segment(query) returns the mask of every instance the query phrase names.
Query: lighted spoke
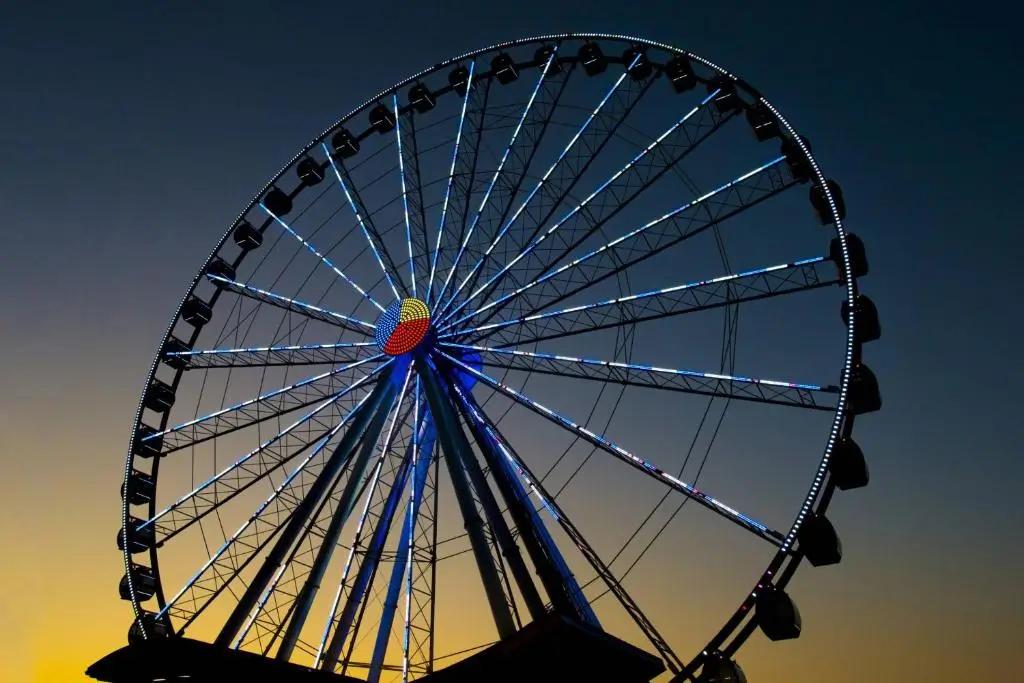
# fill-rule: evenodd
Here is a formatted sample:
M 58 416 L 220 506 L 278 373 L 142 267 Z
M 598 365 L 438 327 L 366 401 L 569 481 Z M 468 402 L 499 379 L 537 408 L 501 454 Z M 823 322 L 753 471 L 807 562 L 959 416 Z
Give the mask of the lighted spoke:
M 413 639 L 412 610 L 414 599 L 414 584 L 416 544 L 416 525 L 433 458 L 434 428 L 429 416 L 424 416 L 424 428 L 414 436 L 411 466 L 413 474 L 410 481 L 405 518 L 385 599 L 383 613 L 378 626 L 378 631 L 367 679 L 369 683 L 375 683 L 379 680 L 391 634 L 391 630 L 403 585 L 405 589 L 405 604 L 403 618 L 402 661 L 403 682 L 408 680 L 410 661 L 410 650 Z M 417 402 L 421 393 L 417 390 Z
M 183 628 L 193 621 L 240 572 L 252 557 L 275 536 L 292 509 L 288 503 L 282 501 L 282 495 L 304 471 L 313 459 L 320 454 L 351 416 L 355 414 L 368 397 L 364 399 L 340 422 L 318 441 L 316 446 L 284 479 L 253 513 L 210 557 L 202 566 L 168 602 L 158 614 L 158 618 L 169 613 L 185 620 Z M 188 608 L 174 610 L 175 606 L 187 594 Z M 236 552 L 229 552 L 237 543 L 241 549 Z
M 720 306 L 810 290 L 838 283 L 838 271 L 828 267 L 833 263 L 826 257 L 814 257 L 793 262 L 774 265 L 614 298 L 445 332 L 438 338 L 450 340 L 467 337 L 481 339 L 511 327 L 517 343 L 522 345 L 538 341 L 583 333 L 660 318 L 716 308 Z
M 715 115 L 712 108 L 707 105 L 718 91 L 714 91 L 690 110 L 587 196 L 545 231 L 530 241 L 521 251 L 474 291 L 458 306 L 454 308 L 445 316 L 446 320 L 457 314 L 472 301 L 481 297 L 518 264 L 536 251 L 541 244 L 556 235 L 562 239 L 564 250 L 571 249 L 633 200 L 658 177 L 674 165 L 718 128 L 727 118 Z M 569 235 L 563 237 L 559 231 L 575 218 L 584 216 L 594 200 L 610 193 L 622 192 L 620 185 L 628 186 L 632 176 L 647 169 L 646 161 L 654 164 L 651 152 L 667 141 L 668 145 L 680 147 L 670 164 L 664 165 L 655 176 L 648 178 L 626 197 L 616 203 L 614 210 L 595 224 L 584 228 L 582 236 L 577 236 L 578 230 L 569 230 Z
M 396 144 L 398 156 L 398 162 L 401 185 L 402 203 L 408 253 L 408 259 L 410 271 L 410 285 L 413 298 L 417 295 L 415 257 L 413 246 L 413 228 L 410 221 L 409 194 L 406 182 L 406 170 L 402 142 L 402 135 L 401 116 L 396 91 L 393 95 L 393 112 L 395 121 Z
M 679 492 L 692 500 L 776 546 L 781 546 L 784 535 L 708 494 L 698 489 L 617 445 L 603 436 L 594 432 L 545 406 L 478 370 L 443 352 L 438 353 L 453 364 L 520 404 L 641 472 Z
M 246 297 L 321 321 L 340 326 L 367 336 L 373 336 L 375 325 L 368 322 L 327 309 L 307 303 L 247 284 L 228 279 L 217 275 L 207 274 L 208 279 L 216 285 Z
M 445 347 L 480 352 L 483 364 L 508 369 L 549 374 L 570 378 L 584 379 L 666 390 L 829 411 L 835 410 L 835 403 L 821 403 L 815 397 L 821 394 L 838 397 L 840 387 L 792 382 L 638 364 L 511 349 L 492 348 L 484 346 L 444 343 Z
M 462 104 L 449 173 L 442 205 L 436 243 L 431 261 L 431 266 L 426 296 L 426 302 L 431 301 L 431 294 L 437 266 L 437 260 L 440 251 L 448 213 L 448 209 L 462 137 L 470 95 L 473 91 L 473 80 L 476 62 L 471 60 L 468 67 L 468 76 L 466 85 L 467 91 Z
M 510 140 L 491 179 L 479 206 L 476 211 L 469 228 L 464 237 L 451 267 L 438 294 L 436 301 L 441 302 L 470 240 L 479 222 L 482 213 L 488 202 L 513 147 L 527 117 L 531 110 L 543 83 L 557 54 L 557 47 L 549 57 L 537 81 Z M 446 304 L 442 305 L 441 311 L 450 304 L 451 300 Z
M 173 426 L 161 431 L 144 436 L 141 441 L 162 445 L 162 453 L 166 454 L 288 413 L 314 403 L 345 388 L 336 384 L 347 381 L 343 374 L 384 358 L 382 353 L 369 358 L 302 379 L 291 384 Z M 386 366 L 389 362 L 378 367 L 375 372 Z
M 383 312 L 386 309 L 379 303 L 362 287 L 335 265 L 327 256 L 323 254 L 309 241 L 297 233 L 294 229 L 278 216 L 271 211 L 262 202 L 258 205 L 283 229 L 305 246 L 308 250 L 319 258 L 323 264 L 329 268 L 344 281 L 354 288 L 360 296 L 364 298 Z
M 602 112 L 605 106 L 627 78 L 629 72 L 642 57 L 639 52 L 611 87 L 596 107 L 592 110 L 583 123 L 528 195 L 500 230 L 485 250 L 481 258 L 473 265 L 452 294 L 452 300 L 456 299 L 470 281 L 475 279 L 476 275 L 509 230 L 548 182 L 554 172 L 565 159 L 593 122 Z M 564 193 L 554 204 L 553 211 L 564 198 Z M 617 118 L 617 123 L 621 123 L 625 117 L 624 113 Z M 608 131 L 606 141 L 617 126 Z M 591 160 L 600 149 L 600 147 L 590 155 Z M 635 102 L 635 98 L 627 108 L 627 113 Z M 579 171 L 581 172 L 587 168 L 587 163 Z M 572 183 L 567 190 L 572 188 Z M 459 306 L 455 311 L 463 307 Z
M 384 465 L 391 454 L 396 427 L 406 399 L 413 368 L 410 364 L 391 418 L 390 424 L 379 448 L 379 454 L 370 477 L 363 508 L 354 533 L 354 538 L 347 557 L 316 656 L 314 665 L 331 671 L 337 662 L 363 593 L 368 587 L 370 572 L 363 571 L 363 564 L 374 561 L 369 555 L 363 559 L 355 581 L 349 586 L 349 578 L 357 550 L 362 540 L 364 528 L 375 493 L 380 483 Z M 397 496 L 404 487 L 404 475 L 408 473 L 408 454 L 402 454 L 393 470 L 396 475 L 390 492 Z M 338 615 L 338 608 L 342 595 L 347 588 L 349 592 L 344 611 Z M 418 429 L 418 414 L 414 417 L 413 430 Z M 336 629 L 329 645 L 328 638 L 336 624 Z M 350 510 L 345 510 L 340 513 L 347 517 Z M 419 408 L 418 396 L 414 405 Z M 382 525 L 386 520 L 378 519 Z M 386 521 L 390 525 L 390 517 Z
M 362 386 L 369 386 L 371 380 L 389 364 L 384 364 L 348 387 L 332 395 L 320 403 L 312 410 L 254 449 L 245 454 L 139 525 L 139 530 L 153 525 L 160 533 L 161 541 L 168 539 L 279 468 L 317 441 L 319 437 L 312 439 L 305 435 L 317 430 L 328 432 L 333 429 L 320 415 L 328 408 L 338 405 L 341 400 Z M 362 405 L 363 398 L 354 405 Z
M 211 349 L 165 352 L 164 357 L 184 363 L 184 370 L 220 368 L 275 366 L 281 365 L 285 366 L 350 363 L 377 355 L 378 347 L 376 342 L 349 342 L 329 344 L 313 344 Z
M 780 165 L 786 157 L 780 156 L 693 200 L 674 209 L 558 268 L 464 315 L 447 326 L 454 326 L 504 304 L 510 300 L 544 284 L 544 291 L 559 300 L 563 299 L 664 250 L 789 187 L 797 181 L 784 177 Z M 693 208 L 702 208 L 714 201 L 718 201 L 704 221 Z M 536 310 L 545 307 L 546 303 L 535 305 Z
M 345 197 L 374 255 L 376 260 L 394 295 L 395 299 L 402 299 L 400 295 L 390 272 L 395 271 L 397 278 L 397 270 L 385 250 L 380 236 L 366 214 L 365 210 L 361 210 L 356 200 L 353 196 L 354 188 L 350 189 L 349 184 L 345 182 L 333 155 L 325 143 L 320 143 L 332 168 Z M 387 258 L 389 265 L 384 264 Z

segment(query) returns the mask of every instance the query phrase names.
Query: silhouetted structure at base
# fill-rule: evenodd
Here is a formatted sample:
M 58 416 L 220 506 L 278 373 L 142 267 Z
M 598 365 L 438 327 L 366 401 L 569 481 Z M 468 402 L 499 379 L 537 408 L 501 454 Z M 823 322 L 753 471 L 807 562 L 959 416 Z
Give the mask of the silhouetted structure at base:
M 359 680 L 264 657 L 254 653 L 224 648 L 188 638 L 174 637 L 170 638 L 154 638 L 124 647 L 109 654 L 89 667 L 85 673 L 95 679 L 116 683 L 135 683 L 141 681 L 191 681 L 195 682 L 216 681 L 273 681 L 281 683 L 354 683 Z
M 423 683 L 559 683 L 569 680 L 605 680 L 620 683 L 647 683 L 665 669 L 660 659 L 604 632 L 555 615 L 528 625 L 513 635 L 465 659 L 419 679 Z M 362 679 L 319 671 L 241 651 L 223 648 L 181 637 L 166 639 L 153 639 L 117 650 L 89 667 L 86 673 L 95 679 L 116 683 L 159 680 L 185 680 L 194 682 L 235 680 L 274 681 L 278 683 L 351 683 Z

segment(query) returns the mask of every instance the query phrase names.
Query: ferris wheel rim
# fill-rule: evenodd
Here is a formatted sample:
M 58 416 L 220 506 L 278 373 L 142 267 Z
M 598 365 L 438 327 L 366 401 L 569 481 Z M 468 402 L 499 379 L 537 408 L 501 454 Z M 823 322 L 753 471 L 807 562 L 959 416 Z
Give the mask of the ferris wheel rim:
M 596 33 L 565 33 L 538 36 L 497 43 L 444 61 L 414 74 L 368 100 L 335 122 L 310 142 L 264 185 L 226 231 L 195 277 L 178 306 L 160 346 L 161 351 L 170 337 L 184 305 L 201 281 L 207 268 L 231 237 L 233 230 L 246 215 L 260 204 L 261 197 L 270 189 L 307 154 L 341 126 L 386 97 L 426 76 L 463 61 L 509 47 L 559 40 L 607 40 L 643 45 L 686 56 L 729 78 L 773 111 L 791 139 L 797 142 L 812 167 L 814 176 L 823 188 L 833 214 L 836 233 L 843 251 L 846 298 L 849 304 L 846 359 L 838 389 L 839 400 L 829 439 L 810 490 L 767 573 L 768 577 L 778 574 L 783 586 L 800 560 L 800 553 L 790 552 L 800 525 L 807 515 L 826 510 L 833 487 L 826 476 L 833 444 L 852 429 L 853 416 L 846 414 L 850 378 L 853 367 L 860 361 L 860 344 L 855 337 L 854 302 L 858 292 L 857 277 L 851 267 L 846 241 L 846 232 L 824 174 L 796 131 L 766 99 L 740 79 L 721 67 L 699 56 L 663 43 L 625 35 Z M 129 445 L 124 481 L 126 486 L 136 458 L 134 451 L 136 435 L 142 419 L 143 399 L 140 398 Z M 146 386 L 154 379 L 162 355 L 159 350 L 151 366 Z M 141 602 L 133 598 L 131 602 L 137 620 L 141 620 Z M 122 525 L 128 525 L 129 505 L 125 502 L 122 509 Z M 131 557 L 126 549 L 124 553 L 126 573 L 130 578 Z M 151 557 L 155 572 L 159 575 L 155 548 Z M 154 458 L 153 477 L 156 481 L 159 458 Z M 734 642 L 722 649 L 737 648 L 742 642 Z M 129 589 L 134 594 L 129 577 Z M 147 635 L 143 625 L 143 637 Z

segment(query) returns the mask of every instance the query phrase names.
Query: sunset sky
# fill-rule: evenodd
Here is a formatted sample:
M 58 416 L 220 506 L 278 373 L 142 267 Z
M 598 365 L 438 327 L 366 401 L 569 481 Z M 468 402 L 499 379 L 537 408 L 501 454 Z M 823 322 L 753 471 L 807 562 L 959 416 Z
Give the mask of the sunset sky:
M 792 585 L 805 621 L 801 639 L 775 645 L 756 633 L 740 657 L 751 683 L 1007 680 L 1024 677 L 1024 542 L 1015 511 L 1024 474 L 1020 355 L 1020 165 L 1024 147 L 1020 47 L 1007 27 L 1017 19 L 958 3 L 667 2 L 559 4 L 526 0 L 506 3 L 397 3 L 373 10 L 368 3 L 225 3 L 212 8 L 173 3 L 9 7 L 0 20 L 0 208 L 0 312 L 0 389 L 0 498 L 7 508 L 0 524 L 0 680 L 41 682 L 83 681 L 85 666 L 124 644 L 131 611 L 116 593 L 124 565 L 115 545 L 124 454 L 139 393 L 157 343 L 192 276 L 250 196 L 311 137 L 378 90 L 446 57 L 510 38 L 566 30 L 613 32 L 647 37 L 700 53 L 743 76 L 783 109 L 845 191 L 850 227 L 866 241 L 872 271 L 862 285 L 879 307 L 884 337 L 865 349 L 886 401 L 881 412 L 858 419 L 856 435 L 871 466 L 871 486 L 839 496 L 830 512 L 846 551 L 840 566 L 801 570 Z

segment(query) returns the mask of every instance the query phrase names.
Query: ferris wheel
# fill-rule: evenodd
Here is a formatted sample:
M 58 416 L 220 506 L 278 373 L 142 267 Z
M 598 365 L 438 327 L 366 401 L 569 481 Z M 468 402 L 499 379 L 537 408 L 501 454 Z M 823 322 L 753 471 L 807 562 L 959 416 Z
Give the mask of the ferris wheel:
M 867 484 L 865 459 L 851 436 L 855 417 L 881 407 L 877 381 L 862 361 L 862 345 L 881 335 L 876 308 L 857 286 L 868 267 L 862 240 L 846 230 L 844 197 L 779 110 L 745 81 L 697 55 L 649 40 L 607 34 L 559 34 L 506 42 L 447 60 L 378 93 L 312 140 L 245 206 L 187 288 L 147 376 L 125 466 L 122 525 L 117 538 L 126 565 L 119 593 L 133 607 L 132 644 L 182 642 L 345 679 L 448 681 L 493 667 L 537 666 L 556 644 L 564 656 L 547 673 L 625 670 L 618 680 L 742 681 L 735 654 L 757 629 L 773 641 L 799 636 L 801 617 L 786 588 L 804 558 L 815 566 L 838 563 L 842 547 L 825 513 L 835 491 Z

